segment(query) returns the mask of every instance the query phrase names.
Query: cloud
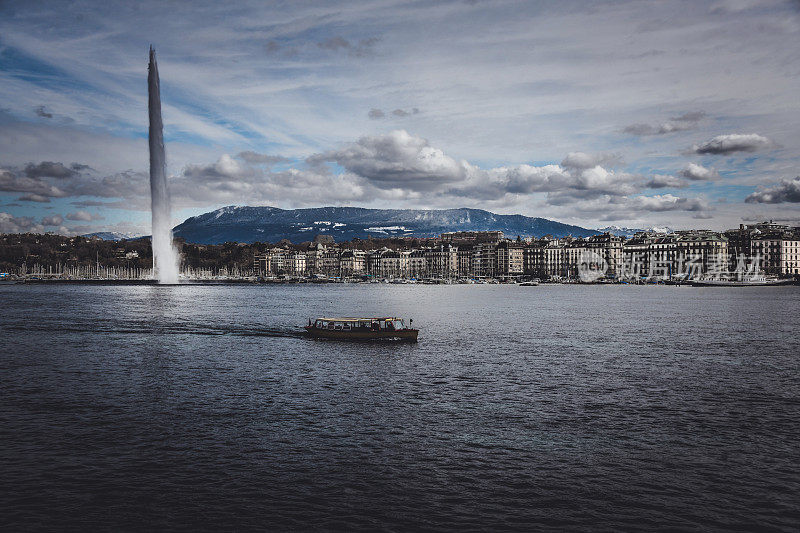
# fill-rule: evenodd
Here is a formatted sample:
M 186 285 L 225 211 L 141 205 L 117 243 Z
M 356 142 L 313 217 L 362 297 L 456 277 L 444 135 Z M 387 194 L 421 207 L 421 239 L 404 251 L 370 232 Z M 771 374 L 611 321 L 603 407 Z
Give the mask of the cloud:
M 188 165 L 184 168 L 183 175 L 200 181 L 209 179 L 224 178 L 232 181 L 242 177 L 252 176 L 254 172 L 252 168 L 241 163 L 227 154 L 223 154 L 216 163 L 204 165 Z
M 355 42 L 351 42 L 340 36 L 334 36 L 323 41 L 316 43 L 319 48 L 332 51 L 347 51 L 348 55 L 356 57 L 363 57 L 372 54 L 374 46 L 379 42 L 379 38 L 373 37 L 362 39 Z
M 281 45 L 275 41 L 274 40 L 270 40 L 264 45 L 264 49 L 266 53 L 271 54 L 278 52 L 281 48 Z
M 50 197 L 38 194 L 26 194 L 19 197 L 18 196 L 18 200 L 22 201 L 26 201 L 42 203 L 50 203 Z
M 407 110 L 406 109 L 398 108 L 391 111 L 391 116 L 394 117 L 404 118 L 409 116 L 419 114 L 420 110 L 414 107 Z M 382 110 L 377 108 L 373 108 L 368 112 L 368 117 L 373 120 L 377 120 L 382 119 L 387 117 L 386 113 Z
M 365 136 L 341 149 L 327 152 L 310 157 L 308 161 L 313 164 L 325 162 L 335 162 L 350 172 L 366 179 L 377 188 L 411 187 L 417 190 L 432 189 L 443 183 L 454 182 L 465 178 L 465 168 L 463 164 L 446 155 L 439 149 L 432 147 L 426 139 L 413 136 L 404 130 L 396 130 L 384 135 Z
M 707 116 L 704 111 L 696 111 L 694 112 L 688 112 L 681 115 L 677 117 L 672 117 L 670 121 L 677 122 L 696 122 L 701 120 Z
M 336 36 L 323 41 L 316 44 L 321 48 L 331 50 L 347 49 L 351 46 L 349 41 L 340 36 Z
M 39 177 L 31 177 L 20 175 L 15 171 L 4 169 L 0 169 L 0 191 L 11 192 L 26 193 L 26 196 L 19 198 L 22 200 L 33 199 L 33 201 L 44 201 L 40 198 L 65 197 L 67 193 L 54 185 Z
M 669 194 L 664 195 L 646 196 L 637 196 L 630 199 L 630 206 L 639 211 L 655 212 L 674 211 L 678 210 L 694 212 L 709 211 L 708 203 L 699 198 L 691 198 L 679 197 Z
M 713 168 L 706 168 L 701 165 L 693 163 L 689 163 L 687 167 L 679 172 L 680 176 L 693 181 L 706 181 L 718 179 L 720 176 L 717 170 Z
M 705 218 L 711 209 L 705 199 L 697 198 L 680 197 L 670 194 L 649 196 L 628 196 L 616 197 L 608 195 L 568 205 L 571 211 L 580 212 L 582 216 L 589 217 L 605 221 L 628 220 L 640 219 L 654 213 L 677 212 L 687 212 L 692 214 L 692 218 Z
M 645 123 L 636 123 L 625 127 L 623 131 L 630 134 L 639 136 L 662 135 L 679 131 L 685 131 L 695 129 L 700 121 L 707 115 L 702 111 L 690 112 L 671 118 L 667 121 L 659 124 L 654 125 Z
M 552 205 L 567 205 L 578 200 L 589 199 L 606 195 L 615 196 L 633 194 L 639 190 L 640 177 L 634 174 L 608 170 L 598 165 L 587 169 L 566 168 L 556 165 L 533 166 L 525 164 L 512 167 L 500 167 L 486 170 L 464 163 L 467 170 L 467 178 L 461 183 L 446 191 L 446 194 L 488 201 L 499 200 L 512 201 L 515 197 L 518 202 L 522 196 L 538 193 L 547 193 L 547 204 Z
M 623 161 L 618 154 L 607 153 L 589 154 L 582 152 L 571 152 L 560 162 L 562 167 L 576 169 L 587 169 L 595 167 L 599 165 L 605 167 L 619 164 Z
M 654 174 L 652 178 L 645 183 L 645 187 L 653 189 L 666 188 L 684 188 L 688 186 L 687 182 L 675 176 L 659 174 Z
M 252 164 L 274 164 L 287 162 L 289 161 L 286 157 L 263 154 L 252 151 L 241 151 L 236 157 Z
M 44 233 L 45 230 L 43 225 L 36 223 L 34 219 L 30 217 L 16 217 L 9 213 L 5 212 L 0 212 L 0 233 Z
M 64 223 L 64 218 L 59 215 L 54 215 L 52 216 L 47 216 L 42 219 L 41 224 L 45 226 L 60 226 Z
M 406 117 L 412 115 L 417 114 L 420 112 L 418 108 L 414 107 L 409 110 L 399 109 L 401 108 L 395 109 L 392 111 L 392 115 L 399 117 Z
M 79 210 L 76 212 L 67 214 L 66 217 L 67 220 L 76 221 L 82 221 L 89 222 L 95 220 L 101 220 L 105 217 L 98 215 L 94 215 L 84 210 Z
M 81 165 L 72 165 L 78 168 L 67 168 L 64 164 L 57 162 L 43 161 L 43 162 L 36 164 L 31 163 L 26 166 L 24 171 L 27 176 L 31 178 L 51 177 L 56 178 L 68 178 L 77 174 L 76 170 L 87 168 L 89 166 Z
M 36 107 L 34 111 L 37 116 L 50 119 L 53 118 L 53 114 L 50 113 L 45 110 L 45 106 L 41 105 L 40 105 Z
M 696 154 L 703 154 L 726 155 L 741 152 L 754 152 L 760 149 L 769 147 L 773 145 L 771 140 L 763 136 L 756 134 L 729 134 L 725 135 L 719 135 L 700 145 L 694 145 L 692 149 Z
M 745 200 L 748 203 L 765 203 L 769 204 L 788 203 L 800 203 L 800 175 L 792 179 L 784 179 L 774 186 L 764 188 L 749 195 Z

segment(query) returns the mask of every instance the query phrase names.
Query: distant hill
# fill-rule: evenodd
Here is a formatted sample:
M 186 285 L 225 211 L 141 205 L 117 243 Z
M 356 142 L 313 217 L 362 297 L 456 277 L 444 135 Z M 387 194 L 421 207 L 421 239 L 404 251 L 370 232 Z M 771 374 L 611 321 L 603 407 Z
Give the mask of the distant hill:
M 524 236 L 540 237 L 547 234 L 559 237 L 570 235 L 581 237 L 597 234 L 599 231 L 561 223 L 543 218 L 518 215 L 500 215 L 477 209 L 418 210 L 402 209 L 371 209 L 351 207 L 329 207 L 287 210 L 271 207 L 242 207 L 230 206 L 190 218 L 174 228 L 174 235 L 192 243 L 215 244 L 226 242 L 277 242 L 285 238 L 294 243 L 310 241 L 319 234 L 332 236 L 338 242 L 356 238 L 366 239 L 370 236 L 380 238 L 404 236 L 431 237 L 450 231 L 478 231 L 501 230 L 509 237 Z
M 132 234 L 121 233 L 115 232 L 96 232 L 80 235 L 83 237 L 89 238 L 94 237 L 101 238 L 99 239 L 110 241 L 128 240 L 138 238 L 139 236 Z

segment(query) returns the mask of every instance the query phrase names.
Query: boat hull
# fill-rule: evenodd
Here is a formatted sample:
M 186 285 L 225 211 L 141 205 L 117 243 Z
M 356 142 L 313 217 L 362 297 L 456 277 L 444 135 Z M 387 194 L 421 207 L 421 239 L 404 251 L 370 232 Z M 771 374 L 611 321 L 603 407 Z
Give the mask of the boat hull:
M 331 339 L 343 341 L 398 341 L 417 342 L 418 329 L 403 329 L 395 331 L 347 331 L 328 329 L 319 329 L 312 326 L 306 326 L 305 329 L 308 336 L 314 339 Z
M 374 331 L 370 330 L 364 331 L 352 330 L 348 331 L 340 330 L 319 329 L 312 326 L 306 326 L 305 329 L 310 338 L 355 341 L 365 341 L 376 340 L 417 342 L 419 329 L 406 329 L 391 331 Z

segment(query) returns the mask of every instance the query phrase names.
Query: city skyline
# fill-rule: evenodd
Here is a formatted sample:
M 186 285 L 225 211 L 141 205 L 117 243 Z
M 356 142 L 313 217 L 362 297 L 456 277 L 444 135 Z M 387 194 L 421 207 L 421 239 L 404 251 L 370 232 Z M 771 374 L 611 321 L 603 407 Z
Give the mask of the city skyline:
M 146 49 L 152 43 L 160 53 L 168 166 L 175 222 L 226 205 L 270 205 L 285 208 L 337 205 L 402 208 L 481 208 L 498 213 L 537 216 L 592 228 L 608 226 L 724 229 L 766 219 L 800 224 L 798 56 L 800 13 L 797 2 L 739 0 L 724 2 L 607 3 L 603 4 L 504 2 L 438 2 L 423 8 L 411 2 L 252 4 L 133 5 L 109 3 L 7 3 L 0 7 L 0 135 L 0 232 L 39 231 L 78 233 L 107 230 L 148 234 Z

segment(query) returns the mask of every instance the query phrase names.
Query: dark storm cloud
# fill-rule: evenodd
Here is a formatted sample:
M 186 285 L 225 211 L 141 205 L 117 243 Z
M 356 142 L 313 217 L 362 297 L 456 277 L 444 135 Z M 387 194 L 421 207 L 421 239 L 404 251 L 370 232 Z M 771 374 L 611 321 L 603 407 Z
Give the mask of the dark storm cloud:
M 739 152 L 754 152 L 773 145 L 771 140 L 763 136 L 756 134 L 728 134 L 717 136 L 706 142 L 700 145 L 694 145 L 692 149 L 695 153 L 700 154 L 727 155 Z
M 685 131 L 695 129 L 700 121 L 707 115 L 704 111 L 687 112 L 675 117 L 671 117 L 668 121 L 658 124 L 652 124 L 642 123 L 632 124 L 624 128 L 624 132 L 629 134 L 641 136 L 656 135 L 662 135 L 679 131 Z
M 800 203 L 800 176 L 790 179 L 785 179 L 773 186 L 764 188 L 749 195 L 745 201 L 748 203 L 765 203 L 769 204 L 788 203 Z

